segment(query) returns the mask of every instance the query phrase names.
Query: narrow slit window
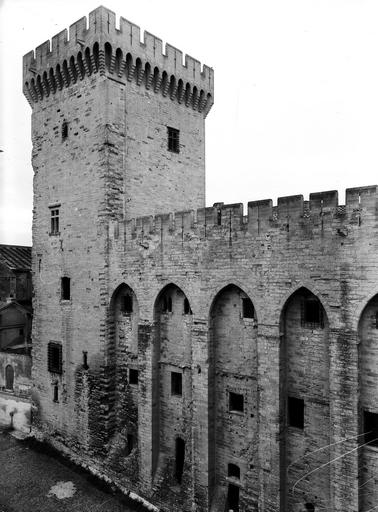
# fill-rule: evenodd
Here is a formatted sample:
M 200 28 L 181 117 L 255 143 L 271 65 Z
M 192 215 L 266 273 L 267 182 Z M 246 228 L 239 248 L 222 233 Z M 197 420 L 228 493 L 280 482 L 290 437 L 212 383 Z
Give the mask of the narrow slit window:
M 61 299 L 64 300 L 70 300 L 71 297 L 70 292 L 70 278 L 68 277 L 62 277 L 61 280 Z
M 184 469 L 185 455 L 185 442 L 182 438 L 177 438 L 176 440 L 175 455 L 175 478 L 177 482 L 177 483 L 181 484 Z
M 88 353 L 87 351 L 83 351 L 83 368 L 84 370 L 88 370 L 89 366 L 88 365 Z
M 130 434 L 127 434 L 127 455 L 129 455 L 132 451 L 134 447 L 134 435 Z
M 62 345 L 51 341 L 48 345 L 48 371 L 53 373 L 62 374 Z
M 174 395 L 181 396 L 182 394 L 182 374 L 177 372 L 171 372 L 171 394 Z
M 168 127 L 168 150 L 172 152 L 179 153 L 180 151 L 179 134 L 179 130 L 171 127 Z
M 244 395 L 232 392 L 229 392 L 229 411 L 232 412 L 239 412 L 243 413 L 244 411 Z
M 58 384 L 54 384 L 53 391 L 53 400 L 54 402 L 58 402 L 59 400 L 59 391 Z
M 303 430 L 304 426 L 304 400 L 292 397 L 288 397 L 288 422 L 289 426 L 301 429 Z
M 134 385 L 138 385 L 139 377 L 139 373 L 137 369 L 131 369 L 130 367 L 129 372 L 129 384 Z
M 373 413 L 368 411 L 364 411 L 364 422 L 365 442 L 372 446 L 378 446 L 378 413 Z
M 66 140 L 68 137 L 68 124 L 65 120 L 62 124 L 61 135 L 62 133 L 62 141 Z
M 253 319 L 255 315 L 255 312 L 254 307 L 252 301 L 248 298 L 242 298 L 242 312 L 243 318 L 249 318 Z

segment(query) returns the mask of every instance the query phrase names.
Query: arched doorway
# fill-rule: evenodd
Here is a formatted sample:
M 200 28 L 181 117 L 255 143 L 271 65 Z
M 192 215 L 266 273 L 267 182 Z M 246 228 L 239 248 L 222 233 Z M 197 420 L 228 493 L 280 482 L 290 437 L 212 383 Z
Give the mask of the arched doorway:
M 306 288 L 300 288 L 287 300 L 281 315 L 280 330 L 281 334 L 280 347 L 280 413 L 282 419 L 280 448 L 281 468 L 281 511 L 302 510 L 305 503 L 319 505 L 320 509 L 328 509 L 330 501 L 330 468 L 328 464 L 320 470 L 311 473 L 315 469 L 330 461 L 330 450 L 317 450 L 329 444 L 330 440 L 329 369 L 329 328 L 327 315 L 319 299 Z
M 13 366 L 9 365 L 7 365 L 5 369 L 5 386 L 6 390 L 11 391 L 15 390 L 14 389 L 14 371 Z

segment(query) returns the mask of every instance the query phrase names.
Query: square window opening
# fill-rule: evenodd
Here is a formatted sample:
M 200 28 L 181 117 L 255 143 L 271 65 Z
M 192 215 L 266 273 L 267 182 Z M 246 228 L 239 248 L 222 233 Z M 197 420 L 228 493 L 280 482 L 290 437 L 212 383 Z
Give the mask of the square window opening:
M 139 371 L 136 369 L 131 369 L 130 367 L 129 372 L 129 384 L 134 385 L 138 385 L 139 377 Z
M 168 150 L 172 152 L 178 153 L 180 152 L 179 135 L 179 130 L 171 127 L 167 127 L 168 129 Z
M 372 446 L 378 447 L 378 413 L 373 413 L 368 411 L 364 411 L 364 422 L 365 442 Z
M 240 467 L 235 464 L 229 463 L 228 466 L 228 477 L 233 477 L 239 479 L 240 479 Z
M 64 300 L 70 300 L 70 278 L 68 277 L 62 277 L 61 280 L 61 299 Z
M 301 429 L 303 430 L 304 426 L 304 400 L 292 397 L 288 397 L 288 422 L 289 426 Z
M 244 395 L 232 392 L 229 392 L 229 411 L 232 412 L 239 412 L 243 413 L 244 411 Z
M 182 374 L 177 372 L 171 372 L 171 394 L 174 395 L 181 396 L 182 394 Z

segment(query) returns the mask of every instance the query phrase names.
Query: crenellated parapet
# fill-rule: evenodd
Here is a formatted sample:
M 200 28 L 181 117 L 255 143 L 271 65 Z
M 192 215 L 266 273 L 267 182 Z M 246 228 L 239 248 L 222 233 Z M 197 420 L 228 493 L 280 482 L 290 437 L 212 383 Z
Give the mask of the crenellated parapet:
M 330 232 L 337 236 L 346 237 L 351 229 L 363 227 L 371 219 L 378 220 L 378 185 L 346 189 L 346 205 L 339 205 L 337 191 L 311 193 L 307 202 L 301 195 L 282 197 L 278 198 L 277 205 L 273 206 L 272 199 L 248 202 L 248 211 L 244 214 L 242 203 L 232 204 L 215 203 L 214 207 L 137 218 L 120 224 L 116 223 L 113 232 L 115 238 L 122 238 L 122 229 L 127 240 L 136 239 L 140 240 L 143 246 L 143 240 L 156 236 L 163 238 L 171 236 L 180 238 L 184 241 L 196 237 L 200 239 L 207 238 L 220 233 L 226 243 L 231 242 L 238 233 L 248 233 L 254 236 L 264 236 L 279 231 L 300 236 L 301 229 L 305 236 Z
M 121 82 L 133 81 L 139 86 L 144 86 L 147 90 L 167 96 L 172 100 L 207 115 L 213 103 L 214 87 L 214 70 L 206 65 L 202 67 L 200 62 L 188 55 L 183 56 L 183 52 L 166 43 L 163 51 L 163 41 L 145 30 L 142 42 L 140 38 L 140 27 L 120 17 L 120 29 L 116 28 L 116 18 L 115 13 L 101 6 L 90 13 L 88 23 L 85 16 L 70 26 L 69 33 L 64 30 L 38 47 L 23 57 L 23 91 L 31 106 L 58 91 L 94 74 L 106 75 Z

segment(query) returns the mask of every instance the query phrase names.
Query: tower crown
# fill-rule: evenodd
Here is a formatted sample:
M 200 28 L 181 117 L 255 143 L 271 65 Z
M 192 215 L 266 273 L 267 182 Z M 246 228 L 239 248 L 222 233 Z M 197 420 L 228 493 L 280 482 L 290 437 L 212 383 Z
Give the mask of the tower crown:
M 163 41 L 145 30 L 143 41 L 140 40 L 140 27 L 121 17 L 119 30 L 117 30 L 115 13 L 101 5 L 89 14 L 89 22 L 87 27 L 87 18 L 83 17 L 69 27 L 69 37 L 66 29 L 54 36 L 51 41 L 45 42 L 23 57 L 23 91 L 31 106 L 65 87 L 95 73 L 108 74 L 118 80 L 136 81 L 136 83 L 170 98 L 207 115 L 213 103 L 214 81 L 213 69 L 186 55 L 183 62 L 183 52 L 166 43 L 163 53 Z

